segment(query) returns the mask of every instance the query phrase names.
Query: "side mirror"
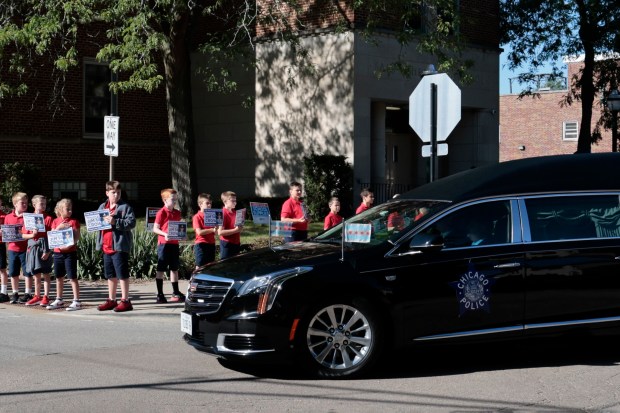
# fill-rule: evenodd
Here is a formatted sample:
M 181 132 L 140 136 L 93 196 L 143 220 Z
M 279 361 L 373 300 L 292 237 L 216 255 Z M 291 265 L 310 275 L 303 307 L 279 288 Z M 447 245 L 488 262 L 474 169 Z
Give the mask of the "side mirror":
M 409 244 L 409 248 L 412 249 L 424 251 L 434 251 L 442 249 L 444 246 L 444 241 L 443 237 L 439 234 L 419 234 L 414 236 Z

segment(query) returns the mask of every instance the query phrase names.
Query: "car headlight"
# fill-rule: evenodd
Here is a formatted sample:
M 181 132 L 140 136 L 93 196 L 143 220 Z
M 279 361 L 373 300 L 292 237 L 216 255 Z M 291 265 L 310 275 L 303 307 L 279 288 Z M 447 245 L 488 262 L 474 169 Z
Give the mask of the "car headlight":
M 259 295 L 257 310 L 257 314 L 263 314 L 270 310 L 281 287 L 284 282 L 289 279 L 312 270 L 312 267 L 296 267 L 252 278 L 243 284 L 238 291 L 239 296 L 255 294 Z

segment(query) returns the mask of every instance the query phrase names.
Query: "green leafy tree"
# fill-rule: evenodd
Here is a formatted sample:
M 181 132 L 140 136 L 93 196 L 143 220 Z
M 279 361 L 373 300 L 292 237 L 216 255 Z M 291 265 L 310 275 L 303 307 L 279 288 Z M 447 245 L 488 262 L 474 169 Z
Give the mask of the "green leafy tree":
M 209 0 L 1 0 L 0 5 L 0 99 L 32 93 L 35 97 L 39 91 L 29 91 L 28 85 L 40 62 L 54 68 L 54 101 L 62 103 L 62 80 L 80 61 L 78 42 L 84 41 L 98 48 L 97 59 L 108 64 L 119 80 L 109 83 L 110 90 L 115 93 L 138 89 L 150 92 L 163 85 L 166 91 L 171 149 L 172 184 L 180 192 L 179 203 L 184 216 L 192 215 L 196 195 L 191 87 L 191 68 L 190 53 L 197 50 L 204 52 L 208 59 L 206 67 L 200 67 L 200 74 L 211 90 L 233 91 L 237 86 L 228 69 L 235 61 L 246 61 L 252 68 L 254 43 L 262 39 L 277 39 L 291 42 L 296 53 L 295 62 L 301 69 L 290 73 L 306 73 L 313 66 L 307 59 L 308 53 L 300 45 L 299 36 L 314 29 L 351 30 L 353 26 L 367 34 L 370 42 L 376 30 L 392 29 L 402 46 L 408 46 L 415 40 L 419 51 L 436 56 L 439 70 L 454 71 L 466 78 L 470 62 L 459 60 L 458 47 L 460 41 L 457 28 L 460 23 L 455 0 L 352 0 L 341 2 L 311 2 L 299 0 L 261 0 L 255 1 Z M 400 54 L 394 57 L 394 62 L 377 71 L 378 77 L 394 70 L 412 76 L 412 69 Z
M 6 208 L 12 209 L 11 199 L 13 194 L 17 192 L 24 192 L 31 196 L 36 194 L 40 194 L 40 167 L 27 163 L 15 162 L 13 163 L 5 163 L 0 166 L 0 195 Z
M 581 101 L 581 124 L 577 147 L 577 153 L 589 153 L 593 142 L 600 139 L 600 133 L 591 134 L 592 110 L 597 92 L 607 90 L 611 87 L 617 87 L 620 74 L 617 63 L 613 60 L 597 59 L 597 56 L 613 56 L 609 53 L 620 51 L 620 21 L 615 0 L 570 0 L 500 0 L 500 18 L 501 44 L 510 44 L 511 48 L 507 55 L 510 69 L 527 69 L 518 76 L 521 83 L 530 83 L 536 78 L 538 69 L 549 63 L 553 63 L 552 74 L 550 81 L 563 76 L 555 62 L 566 56 L 583 56 L 583 69 L 573 78 L 568 80 L 569 90 L 562 103 L 568 106 L 576 101 Z M 521 97 L 528 95 L 537 96 L 531 87 L 521 92 Z

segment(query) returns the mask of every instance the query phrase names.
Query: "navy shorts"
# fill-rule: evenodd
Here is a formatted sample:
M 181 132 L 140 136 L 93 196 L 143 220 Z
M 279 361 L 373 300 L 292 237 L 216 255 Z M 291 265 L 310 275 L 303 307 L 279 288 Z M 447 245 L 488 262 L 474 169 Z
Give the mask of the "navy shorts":
M 157 250 L 158 261 L 157 264 L 157 272 L 164 272 L 168 270 L 173 271 L 178 271 L 179 267 L 179 250 L 180 252 L 179 244 L 159 244 Z
M 25 277 L 29 277 L 33 275 L 27 272 L 26 265 L 26 251 L 22 252 L 17 252 L 8 250 L 8 275 L 11 277 L 16 277 L 20 275 L 20 267 L 21 271 Z
M 108 254 L 104 253 L 103 256 L 104 275 L 107 280 L 115 277 L 120 280 L 129 279 L 129 253 L 118 251 L 112 254 Z
M 240 244 L 234 244 L 226 241 L 220 240 L 220 259 L 223 259 L 237 255 L 240 251 Z
M 215 261 L 215 244 L 203 243 L 196 243 L 193 248 L 195 259 L 195 265 L 199 267 L 211 262 Z
M 39 256 L 40 265 L 41 264 L 39 268 L 35 268 L 31 270 L 31 274 L 52 274 L 53 255 L 51 253 L 46 261 L 42 261 Z M 31 255 L 35 253 L 33 250 L 29 249 L 27 252 L 27 261 Z M 31 258 L 31 263 L 34 262 L 34 258 Z
M 7 253 L 6 244 L 0 242 L 0 269 L 6 269 L 7 267 Z
M 69 279 L 77 279 L 78 274 L 77 269 L 77 251 L 66 253 L 62 253 L 54 252 L 54 275 L 58 278 L 66 276 Z

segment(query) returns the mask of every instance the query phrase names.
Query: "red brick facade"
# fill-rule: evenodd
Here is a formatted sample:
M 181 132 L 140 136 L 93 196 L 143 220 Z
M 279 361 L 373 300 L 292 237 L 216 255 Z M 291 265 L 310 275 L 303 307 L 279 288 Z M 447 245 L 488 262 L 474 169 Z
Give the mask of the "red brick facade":
M 94 58 L 96 51 L 88 41 L 80 44 L 80 65 L 67 73 L 64 88 L 64 100 L 59 107 L 49 108 L 48 103 L 52 95 L 53 84 L 49 66 L 41 65 L 30 85 L 29 92 L 26 96 L 2 100 L 0 108 L 0 120 L 2 127 L 0 131 L 1 163 L 23 162 L 39 165 L 42 171 L 41 186 L 44 195 L 52 197 L 52 182 L 85 182 L 87 186 L 87 199 L 99 200 L 105 198 L 105 183 L 109 178 L 109 157 L 104 155 L 103 139 L 83 137 L 83 60 Z M 120 118 L 119 139 L 119 156 L 114 159 L 114 179 L 137 184 L 137 194 L 142 199 L 159 200 L 159 190 L 171 185 L 170 160 L 170 150 L 164 89 L 162 87 L 152 94 L 140 91 L 118 95 L 118 114 Z
M 574 153 L 577 149 L 577 140 L 563 140 L 563 123 L 569 121 L 577 121 L 580 128 L 581 116 L 581 101 L 576 101 L 570 106 L 561 107 L 560 103 L 567 92 L 563 91 L 542 91 L 539 98 L 526 97 L 520 100 L 516 94 L 504 95 L 500 96 L 500 162 L 509 160 L 547 155 Z M 592 145 L 591 152 L 611 152 L 611 131 L 603 131 L 603 139 L 597 144 Z M 600 117 L 600 107 L 596 99 L 593 109 L 591 129 L 593 130 L 596 122 Z M 569 80 L 580 65 L 576 63 L 570 63 L 569 68 Z

